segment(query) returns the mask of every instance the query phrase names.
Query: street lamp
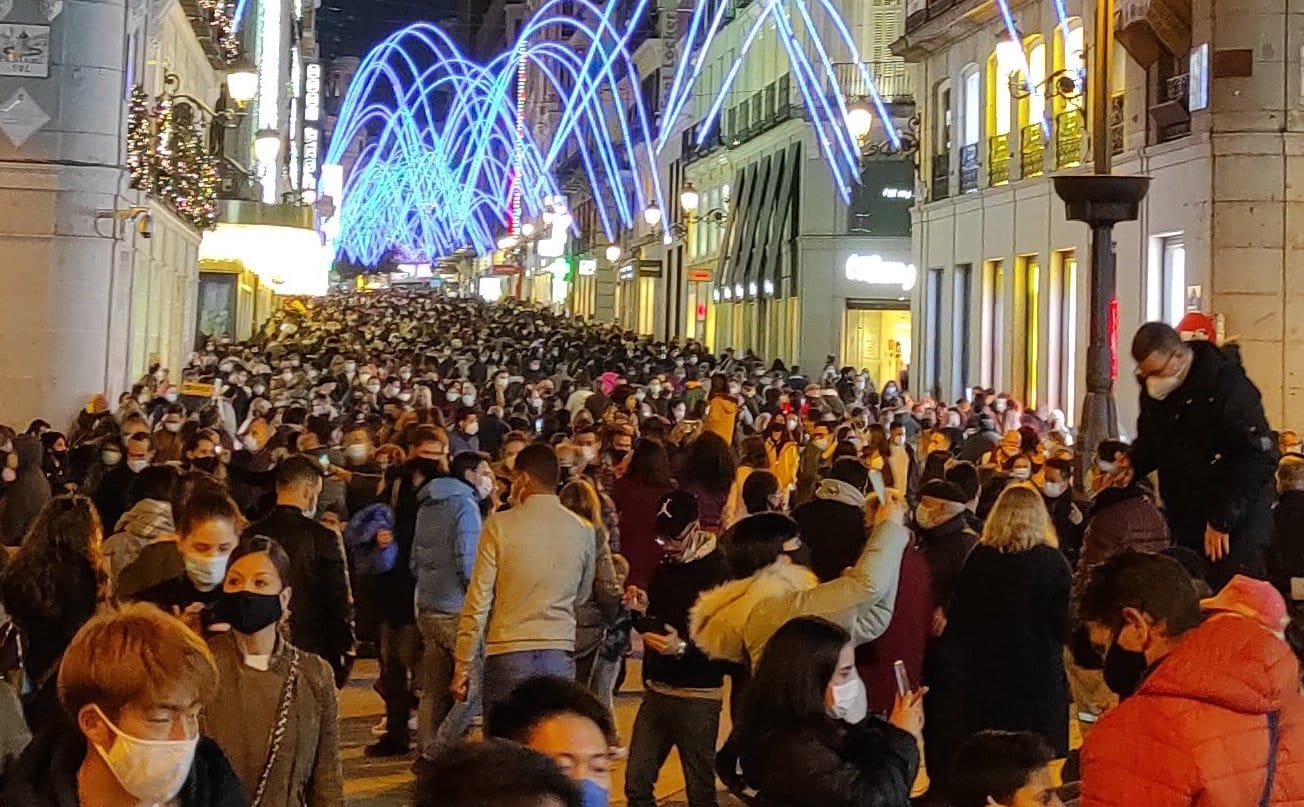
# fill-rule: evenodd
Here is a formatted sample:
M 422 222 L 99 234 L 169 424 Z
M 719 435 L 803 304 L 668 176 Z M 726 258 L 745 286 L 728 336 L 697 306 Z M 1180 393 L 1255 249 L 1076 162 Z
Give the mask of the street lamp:
M 232 100 L 241 106 L 247 105 L 257 94 L 259 77 L 256 67 L 247 55 L 242 55 L 239 59 L 228 66 L 226 78 L 228 93 Z
M 846 123 L 849 131 L 857 140 L 864 140 L 872 130 L 874 117 L 873 113 L 867 104 L 862 101 L 853 104 L 846 109 Z
M 662 211 L 654 201 L 644 211 L 643 216 L 646 223 L 651 227 L 655 227 L 662 221 Z
M 521 228 L 522 235 L 528 238 L 534 235 L 535 231 L 535 225 L 530 222 L 525 222 Z
M 700 197 L 696 189 L 691 183 L 687 183 L 684 188 L 681 194 L 680 199 L 682 209 L 688 213 L 692 213 L 696 211 L 700 202 Z
M 261 165 L 268 166 L 274 164 L 279 156 L 281 148 L 281 134 L 277 129 L 265 128 L 257 132 L 254 143 L 254 153 L 257 160 Z
M 608 261 L 613 263 L 617 261 L 621 258 L 622 252 L 621 247 L 616 244 L 611 244 L 606 247 L 605 254 Z

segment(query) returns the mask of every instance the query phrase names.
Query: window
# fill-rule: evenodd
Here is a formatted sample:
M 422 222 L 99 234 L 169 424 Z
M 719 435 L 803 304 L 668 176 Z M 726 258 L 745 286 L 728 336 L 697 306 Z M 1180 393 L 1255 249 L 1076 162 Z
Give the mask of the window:
M 983 277 L 981 327 L 981 384 L 986 387 L 996 387 L 1002 384 L 1002 372 L 1004 361 L 1004 269 L 1002 260 L 989 260 L 984 263 Z
M 1037 406 L 1039 379 L 1040 315 L 1040 265 L 1038 255 L 1029 255 L 1018 258 L 1019 270 L 1016 280 L 1016 291 L 1021 309 L 1018 316 L 1022 332 L 1020 366 L 1022 370 L 1019 387 L 1022 392 L 1024 404 L 1030 408 Z
M 989 59 L 988 110 L 987 128 L 990 135 L 1007 135 L 1011 132 L 1012 116 L 1012 97 L 1009 90 L 1011 77 L 1020 71 L 1023 60 L 1023 53 L 1019 45 L 1003 39 L 996 47 L 995 51 Z
M 1044 85 L 1047 75 L 1045 42 L 1040 36 L 1029 40 L 1030 44 L 1027 50 L 1027 71 L 1025 91 L 1031 89 L 1031 93 L 1024 103 L 1023 108 L 1025 118 L 1022 125 L 1029 125 L 1044 120 L 1046 115 L 1046 98 Z
M 1048 404 L 1063 411 L 1068 424 L 1073 424 L 1075 392 L 1077 313 L 1076 298 L 1076 258 L 1074 249 L 1053 253 L 1049 280 L 1050 292 L 1047 328 L 1049 337 L 1047 346 Z
M 950 80 L 941 82 L 938 86 L 936 94 L 937 111 L 936 118 L 938 126 L 935 133 L 934 154 L 949 154 L 952 142 L 953 111 L 952 104 L 952 93 Z
M 1084 32 L 1081 20 L 1077 18 L 1072 18 L 1056 29 L 1055 49 L 1053 66 L 1055 71 L 1066 70 L 1075 78 L 1080 92 L 1085 87 L 1086 71 Z M 1076 99 L 1071 102 L 1056 93 L 1056 112 L 1062 111 L 1070 105 L 1085 108 L 1085 99 Z M 1118 51 L 1124 50 L 1119 46 Z
M 1183 234 L 1179 232 L 1154 238 L 1151 252 L 1152 270 L 1148 279 L 1148 294 L 1147 319 L 1162 321 L 1175 326 L 1185 313 L 1186 271 L 1186 258 Z
M 963 390 L 970 384 L 968 345 L 971 321 L 970 308 L 972 268 L 971 264 L 956 265 L 952 280 L 952 322 L 953 326 L 952 349 L 952 373 L 951 384 L 953 390 Z
M 962 145 L 966 146 L 979 144 L 981 98 L 981 74 L 977 65 L 971 64 L 966 67 L 963 73 L 963 115 L 961 123 Z
M 943 337 L 942 314 L 943 270 L 940 266 L 928 269 L 925 292 L 925 320 L 927 331 L 925 342 L 925 371 L 927 375 L 927 392 L 935 397 L 940 397 L 942 393 L 941 352 Z

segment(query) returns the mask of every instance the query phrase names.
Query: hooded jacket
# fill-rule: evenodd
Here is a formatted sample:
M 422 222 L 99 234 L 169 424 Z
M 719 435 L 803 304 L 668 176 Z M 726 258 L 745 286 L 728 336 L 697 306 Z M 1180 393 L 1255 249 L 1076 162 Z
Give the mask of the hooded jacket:
M 1149 493 L 1137 484 L 1123 488 L 1106 488 L 1097 495 L 1083 535 L 1081 550 L 1075 575 L 1075 591 L 1083 586 L 1090 570 L 1120 552 L 1129 549 L 1144 552 L 1161 552 L 1170 545 L 1168 524 L 1155 506 Z
M 0 502 L 0 540 L 7 546 L 17 546 L 46 503 L 52 498 L 50 487 L 43 470 L 43 448 L 39 438 L 31 435 L 16 435 L 13 439 L 14 450 L 18 458 L 17 477 L 5 490 Z
M 909 533 L 899 524 L 884 522 L 875 528 L 855 564 L 843 577 L 821 584 L 811 570 L 782 559 L 744 579 L 732 581 L 702 594 L 689 613 L 690 635 L 694 643 L 712 658 L 755 666 L 768 640 L 786 621 L 799 616 L 821 616 L 850 630 L 854 644 L 862 644 L 881 635 L 890 621 L 900 573 L 902 554 L 909 540 Z
M 1269 803 L 1276 806 L 1304 804 L 1304 697 L 1299 690 L 1299 664 L 1288 646 L 1253 620 L 1229 614 L 1214 616 L 1190 632 L 1180 644 L 1154 667 L 1135 694 L 1105 715 L 1087 737 L 1082 753 L 1081 807 L 1145 806 L 1150 807 L 1251 807 L 1260 803 L 1267 779 L 1269 752 L 1269 714 L 1280 715 L 1275 775 Z
M 727 444 L 733 445 L 737 418 L 739 406 L 735 397 L 728 395 L 715 395 L 709 399 L 707 412 L 703 420 L 703 426 L 704 430 L 713 432 L 720 436 Z
M 799 526 L 803 542 L 809 550 L 811 568 L 822 582 L 836 579 L 844 570 L 853 565 L 863 550 L 867 536 L 864 520 L 864 494 L 850 484 L 836 479 L 823 479 L 815 488 L 813 498 L 795 509 L 791 515 Z
M 426 484 L 417 494 L 419 506 L 410 567 L 417 581 L 417 606 L 419 610 L 453 614 L 460 613 L 470 581 L 482 526 L 482 521 L 476 491 L 467 483 L 451 477 L 438 477 Z
M 115 532 L 104 544 L 104 552 L 110 564 L 111 577 L 116 581 L 125 569 L 139 557 L 143 549 L 157 540 L 175 532 L 170 502 L 143 498 L 118 520 Z

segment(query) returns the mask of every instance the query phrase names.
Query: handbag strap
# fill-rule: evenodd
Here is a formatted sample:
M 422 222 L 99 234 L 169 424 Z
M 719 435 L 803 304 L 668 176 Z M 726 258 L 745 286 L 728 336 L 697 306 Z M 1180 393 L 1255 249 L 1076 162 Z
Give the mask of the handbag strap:
M 1276 776 L 1280 734 L 1280 712 L 1270 712 L 1268 716 L 1269 742 L 1269 748 L 1265 786 L 1259 802 L 1259 807 L 1269 807 Z
M 295 647 L 286 644 L 290 659 L 289 673 L 283 686 L 275 722 L 270 734 L 268 756 L 259 777 L 256 789 L 250 807 L 260 807 L 271 777 L 272 770 L 278 757 L 288 726 L 290 712 L 298 682 L 300 662 L 300 653 Z

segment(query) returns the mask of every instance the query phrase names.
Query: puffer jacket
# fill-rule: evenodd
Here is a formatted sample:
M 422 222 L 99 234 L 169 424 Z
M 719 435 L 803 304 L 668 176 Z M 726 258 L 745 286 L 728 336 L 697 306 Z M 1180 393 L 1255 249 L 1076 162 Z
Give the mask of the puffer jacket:
M 104 544 L 104 553 L 109 561 L 112 578 L 116 581 L 123 571 L 138 558 L 142 550 L 153 542 L 174 534 L 175 530 L 170 502 L 143 498 L 118 520 L 114 533 Z
M 731 396 L 717 395 L 709 399 L 707 412 L 703 420 L 703 429 L 717 434 L 729 445 L 733 444 L 739 406 L 735 398 Z
M 451 477 L 439 477 L 430 481 L 417 494 L 418 510 L 410 568 L 417 581 L 416 599 L 418 610 L 454 614 L 460 613 L 471 578 L 483 523 L 475 491 L 469 484 Z
M 751 575 L 703 593 L 689 613 L 689 624 L 691 640 L 711 658 L 756 666 L 767 641 L 785 623 L 798 616 L 821 616 L 848 629 L 856 645 L 880 637 L 891 620 L 899 580 L 902 555 L 910 536 L 903 526 L 886 521 L 875 528 L 855 564 L 843 577 L 820 584 L 812 571 L 783 559 Z
M 1137 484 L 1124 488 L 1106 488 L 1096 496 L 1090 517 L 1084 532 L 1075 577 L 1074 594 L 1078 593 L 1091 569 L 1126 549 L 1144 552 L 1161 552 L 1170 545 L 1169 529 L 1167 523 L 1154 504 L 1149 493 Z
M 1087 737 L 1082 753 L 1081 807 L 1252 807 L 1259 804 L 1267 779 L 1269 752 L 1269 714 L 1278 713 L 1280 722 L 1275 776 L 1269 803 L 1273 805 L 1304 805 L 1304 697 L 1299 690 L 1299 664 L 1288 646 L 1253 620 L 1231 614 L 1212 617 L 1191 632 L 1152 671 L 1134 695 L 1106 714 Z

